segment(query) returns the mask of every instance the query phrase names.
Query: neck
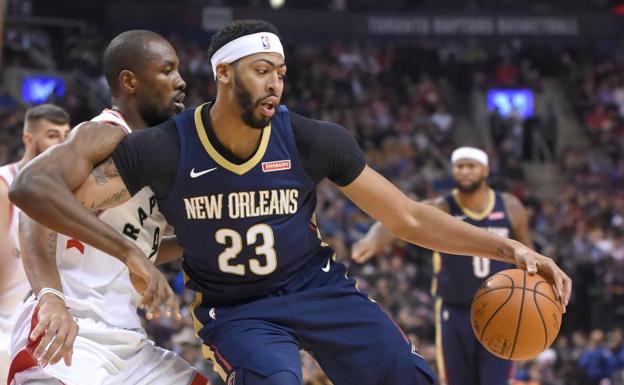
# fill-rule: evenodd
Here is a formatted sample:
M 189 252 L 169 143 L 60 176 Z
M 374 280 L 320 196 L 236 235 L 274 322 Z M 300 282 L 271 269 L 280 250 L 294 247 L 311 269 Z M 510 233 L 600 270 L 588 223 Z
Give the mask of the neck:
M 467 208 L 472 211 L 481 212 L 486 209 L 488 204 L 488 200 L 491 189 L 487 184 L 483 183 L 478 189 L 472 192 L 463 192 L 458 189 L 458 198 L 463 206 Z
M 257 150 L 262 136 L 263 130 L 253 128 L 245 124 L 241 118 L 241 109 L 236 102 L 225 100 L 224 93 L 219 93 L 215 102 L 209 112 L 212 129 L 220 143 L 236 156 L 242 159 L 248 158 Z
M 122 100 L 122 98 L 112 97 L 111 102 L 112 109 L 116 111 L 120 112 L 131 130 L 135 130 L 149 127 L 144 119 L 141 115 L 133 102 L 131 101 Z

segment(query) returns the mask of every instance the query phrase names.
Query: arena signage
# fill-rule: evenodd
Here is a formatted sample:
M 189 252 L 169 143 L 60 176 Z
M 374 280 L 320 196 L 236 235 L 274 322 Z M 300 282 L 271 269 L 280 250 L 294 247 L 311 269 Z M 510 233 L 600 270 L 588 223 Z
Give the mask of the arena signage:
M 575 17 L 501 17 L 479 16 L 368 16 L 367 21 L 369 33 L 379 35 L 491 35 L 531 35 L 542 36 L 546 35 L 557 36 L 579 36 L 579 20 Z

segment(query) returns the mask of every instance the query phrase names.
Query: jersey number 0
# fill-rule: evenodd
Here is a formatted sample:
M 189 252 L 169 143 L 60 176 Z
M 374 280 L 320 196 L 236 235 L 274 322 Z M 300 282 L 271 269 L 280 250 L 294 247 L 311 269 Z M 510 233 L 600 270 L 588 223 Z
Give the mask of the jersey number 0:
M 490 259 L 481 257 L 473 257 L 473 270 L 475 277 L 479 278 L 483 278 L 487 277 L 490 273 Z

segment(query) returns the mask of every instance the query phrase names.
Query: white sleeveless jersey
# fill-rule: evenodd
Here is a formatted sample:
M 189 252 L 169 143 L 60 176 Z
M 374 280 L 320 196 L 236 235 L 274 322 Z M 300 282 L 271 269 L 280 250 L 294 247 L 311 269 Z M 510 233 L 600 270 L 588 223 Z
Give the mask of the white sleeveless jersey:
M 10 227 L 10 236 L 13 238 L 15 246 L 19 248 L 18 230 L 18 217 L 19 209 L 11 203 L 9 203 Z M 0 183 L 5 183 L 7 187 L 11 185 L 17 174 L 18 170 L 17 163 L 12 163 L 0 167 Z
M 0 279 L 3 279 L 0 283 L 0 340 L 4 332 L 10 332 L 12 324 L 11 318 L 16 308 L 23 299 L 30 288 L 23 266 L 23 262 L 19 255 L 18 220 L 19 210 L 16 206 L 9 202 L 8 213 L 9 217 L 9 232 L 8 237 L 12 245 L 10 246 L 12 250 L 8 250 L 8 259 L 1 261 Z M 0 167 L 0 183 L 10 186 L 18 172 L 17 163 L 13 163 Z M 7 244 L 0 247 L 9 247 Z
M 138 329 L 142 326 L 136 310 L 140 297 L 131 284 L 127 267 L 118 259 L 75 239 L 59 234 L 57 241 L 57 249 L 56 256 L 64 292 L 68 298 L 68 304 L 74 313 L 101 320 L 112 326 L 128 329 Z M 104 211 L 99 218 L 135 243 L 153 261 L 155 260 L 161 236 L 166 225 L 165 217 L 159 211 L 155 196 L 151 189 L 146 186 L 128 201 L 117 207 Z M 107 109 L 91 121 L 107 122 L 122 126 L 129 134 L 130 130 L 120 113 Z

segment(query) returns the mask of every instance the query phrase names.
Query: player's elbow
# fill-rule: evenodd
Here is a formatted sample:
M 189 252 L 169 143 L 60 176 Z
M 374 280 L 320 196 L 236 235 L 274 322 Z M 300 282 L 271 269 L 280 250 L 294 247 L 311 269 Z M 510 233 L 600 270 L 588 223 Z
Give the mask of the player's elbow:
M 8 191 L 8 196 L 10 201 L 16 206 L 21 208 L 23 203 L 28 201 L 29 192 L 29 188 L 27 184 L 28 183 L 24 183 L 23 178 L 17 177 L 11 184 Z
M 34 206 L 40 201 L 44 199 L 45 192 L 45 188 L 37 183 L 35 178 L 26 170 L 23 170 L 12 183 L 9 188 L 8 195 L 10 201 L 16 206 L 28 213 L 29 209 Z
M 410 242 L 414 242 L 415 234 L 418 234 L 421 230 L 421 224 L 414 212 L 413 201 L 408 201 L 406 205 L 405 209 L 400 211 L 399 213 L 389 220 L 383 223 L 393 234 L 402 239 Z

